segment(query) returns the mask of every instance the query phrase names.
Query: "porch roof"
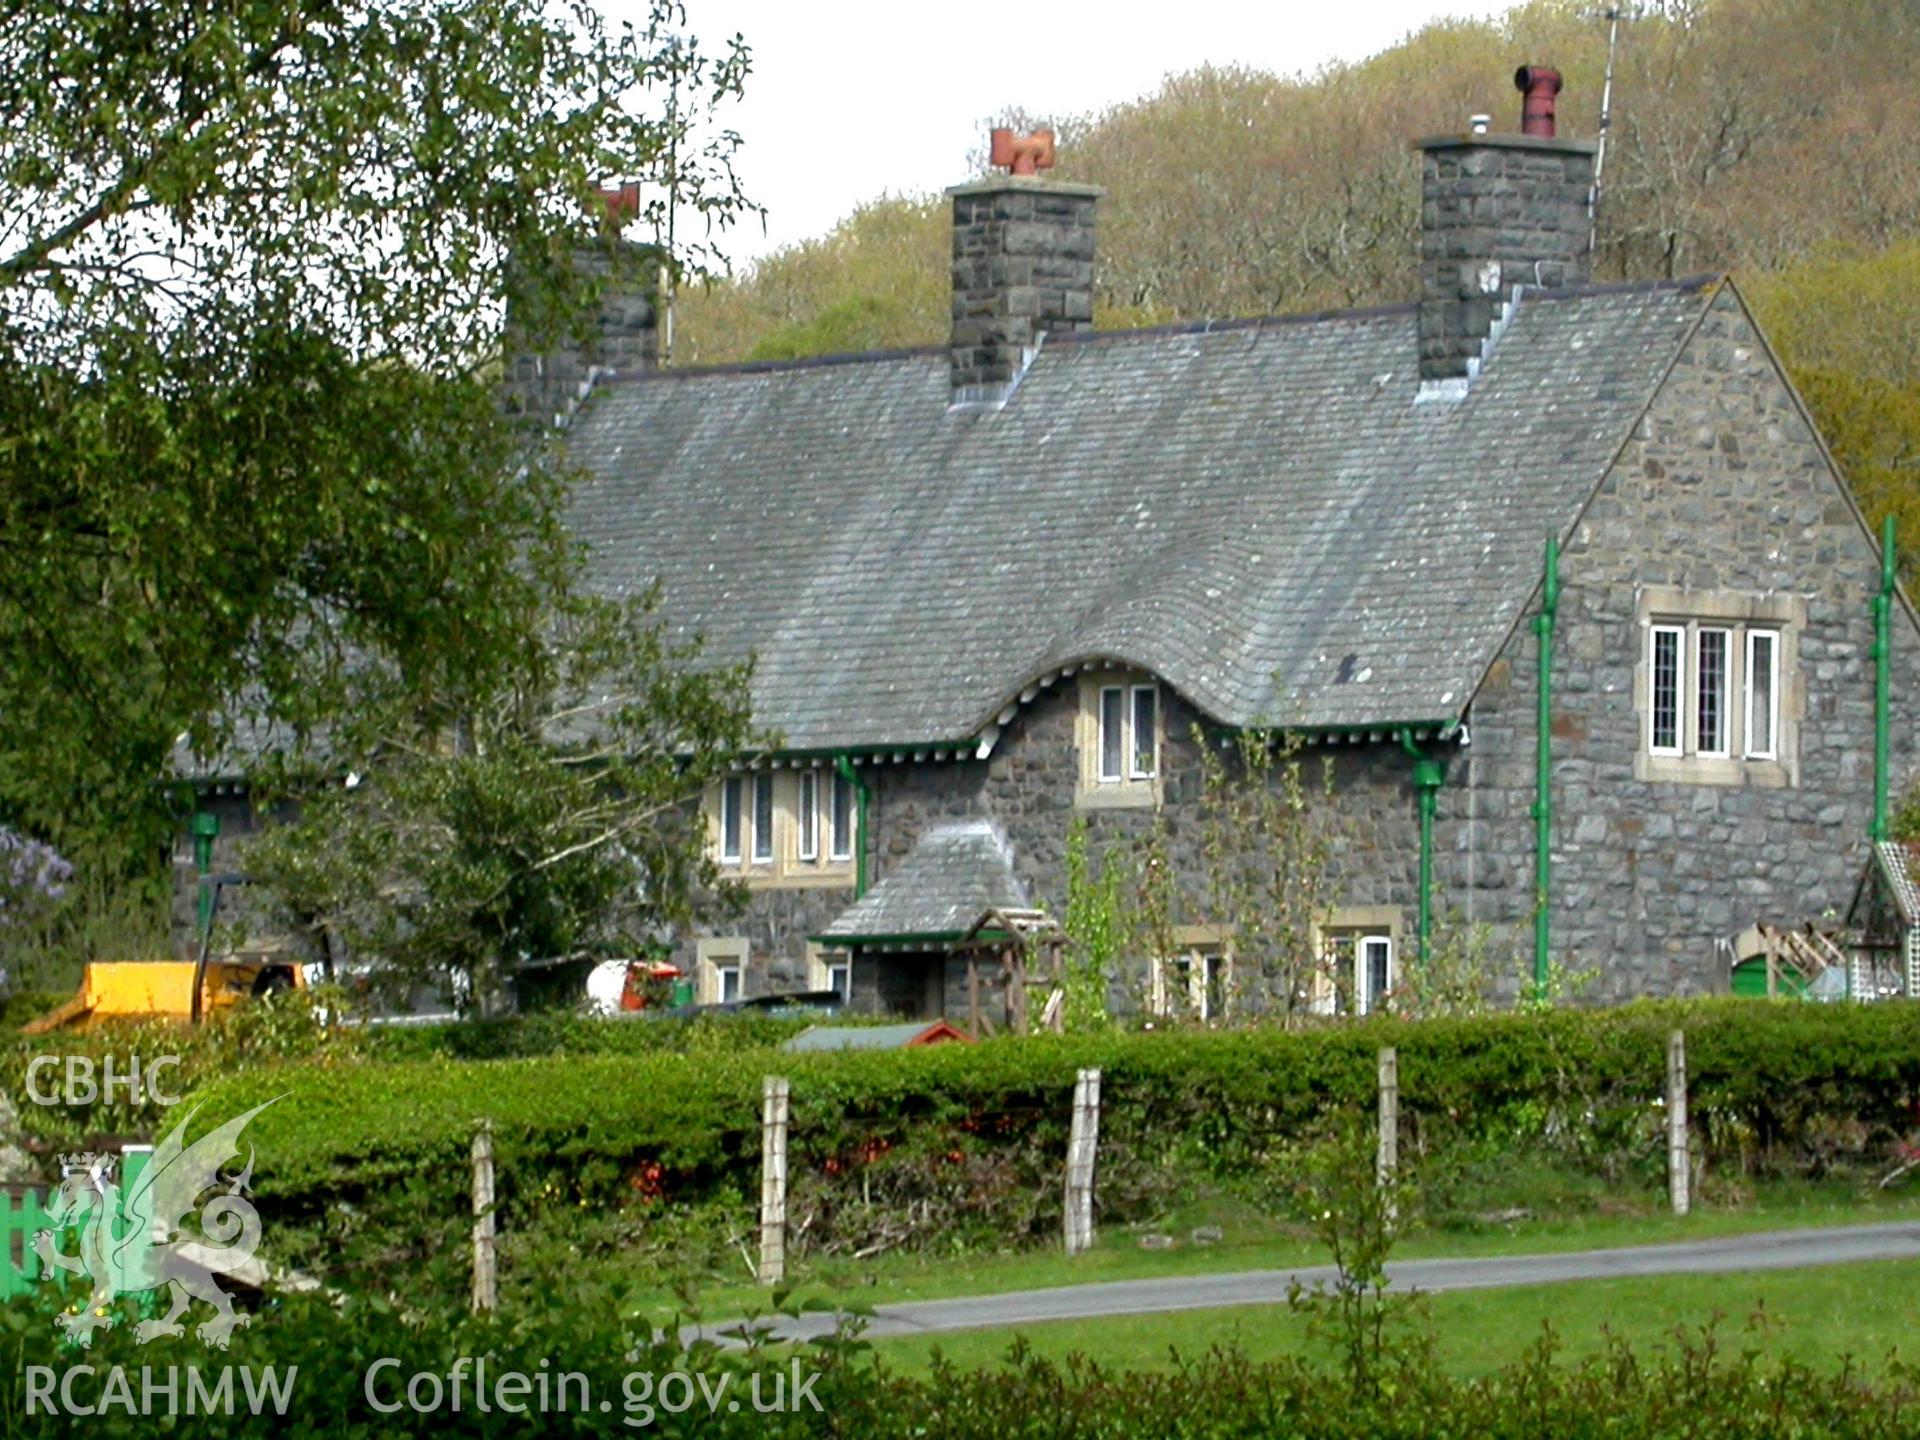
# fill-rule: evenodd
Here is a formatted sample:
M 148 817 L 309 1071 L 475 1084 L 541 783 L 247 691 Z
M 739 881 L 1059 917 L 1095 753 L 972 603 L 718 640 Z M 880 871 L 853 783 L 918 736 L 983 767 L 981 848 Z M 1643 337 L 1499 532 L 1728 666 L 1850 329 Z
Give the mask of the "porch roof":
M 912 940 L 936 944 L 961 940 L 989 910 L 1028 907 L 1027 891 L 1014 870 L 1012 848 L 1000 826 L 986 819 L 949 822 L 929 830 L 897 867 L 814 938 L 826 944 L 869 944 Z

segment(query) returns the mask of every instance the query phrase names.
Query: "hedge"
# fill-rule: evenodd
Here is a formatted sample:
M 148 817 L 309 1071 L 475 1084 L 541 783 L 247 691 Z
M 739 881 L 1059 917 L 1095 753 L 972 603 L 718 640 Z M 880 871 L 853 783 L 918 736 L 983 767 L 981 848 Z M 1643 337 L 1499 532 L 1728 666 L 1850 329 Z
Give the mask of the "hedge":
M 973 1372 L 938 1363 L 924 1377 L 896 1374 L 864 1347 L 841 1340 L 797 1351 L 682 1349 L 655 1333 L 674 1334 L 671 1318 L 569 1304 L 558 1296 L 514 1319 L 470 1319 L 459 1306 L 407 1313 L 382 1303 L 293 1294 L 273 1301 L 216 1356 L 191 1335 L 139 1344 L 127 1316 L 81 1353 L 63 1344 L 52 1321 L 60 1300 L 50 1289 L 4 1312 L 9 1349 L 0 1402 L 24 1435 L 90 1437 L 171 1431 L 209 1437 L 412 1437 L 595 1436 L 641 1432 L 665 1436 L 965 1440 L 1105 1440 L 1114 1436 L 1228 1440 L 1435 1440 L 1435 1436 L 1491 1440 L 1774 1440 L 1778 1437 L 1908 1440 L 1918 1419 L 1914 1368 L 1897 1360 L 1820 1372 L 1716 1335 L 1679 1333 L 1669 1346 L 1637 1352 L 1616 1341 L 1604 1355 L 1570 1364 L 1544 1335 L 1485 1378 L 1457 1380 L 1434 1367 L 1416 1336 L 1402 1338 L 1365 1372 L 1292 1356 L 1256 1364 L 1227 1348 L 1181 1357 L 1171 1369 L 1128 1374 L 1077 1358 L 1061 1364 L 1015 1349 L 1004 1364 Z M 262 1378 L 269 1365 L 286 1389 L 285 1413 L 246 1414 L 244 1376 Z M 818 1375 L 785 1413 L 760 1413 L 750 1401 L 757 1373 L 764 1404 L 776 1395 L 774 1376 Z M 194 1371 L 204 1394 L 226 1365 L 236 1414 L 207 1414 L 191 1400 Z M 579 1375 L 532 1414 L 541 1390 L 524 1387 L 502 1399 L 501 1377 Z M 56 1400 L 56 1414 L 28 1413 L 29 1383 Z M 477 1403 L 475 1357 L 484 1357 L 491 1405 Z M 137 1415 L 148 1376 L 157 1382 L 154 1417 Z M 63 1380 L 67 1396 L 99 1413 L 59 1413 Z M 438 1377 L 415 1390 L 417 1409 L 406 1403 L 411 1376 Z M 464 1403 L 452 1403 L 454 1374 L 463 1372 Z M 193 1418 L 167 1419 L 169 1383 L 174 1407 Z M 667 1374 L 702 1377 L 675 1385 L 659 1383 Z M 113 1401 L 110 1376 L 121 1376 L 123 1400 Z
M 1413 1023 L 1387 1017 L 1300 1032 L 1261 1028 L 1013 1039 L 904 1051 L 790 1055 L 771 1050 L 470 1061 L 337 1061 L 262 1068 L 205 1089 L 203 1122 L 276 1098 L 247 1133 L 259 1156 L 254 1184 L 283 1220 L 317 1226 L 344 1212 L 362 1229 L 453 1226 L 465 1212 L 471 1132 L 482 1117 L 493 1123 L 506 1228 L 530 1228 L 555 1208 L 658 1222 L 701 1206 L 722 1206 L 743 1231 L 757 1187 L 761 1077 L 778 1072 L 792 1079 L 792 1216 L 809 1222 L 799 1249 L 1016 1240 L 1051 1233 L 1059 1218 L 1059 1173 L 1074 1072 L 1090 1065 L 1104 1071 L 1099 1200 L 1105 1222 L 1146 1219 L 1202 1186 L 1268 1187 L 1334 1112 L 1370 1113 L 1379 1047 L 1398 1049 L 1406 1156 L 1495 1159 L 1545 1148 L 1617 1180 L 1659 1176 L 1666 1035 L 1686 1030 L 1696 1148 L 1711 1169 L 1811 1173 L 1846 1159 L 1875 1160 L 1909 1132 L 1920 1087 L 1920 1006 L 1823 1006 L 1718 1000 Z
M 763 1048 L 773 1046 L 818 1022 L 810 1018 L 766 1015 L 749 1011 L 701 1016 L 597 1016 L 564 1011 L 544 1011 L 483 1021 L 464 1021 L 430 1025 L 374 1027 L 367 1035 L 368 1053 L 377 1058 L 402 1060 L 438 1057 L 487 1060 L 559 1055 L 637 1055 Z
M 77 1149 L 99 1136 L 145 1134 L 166 1123 L 166 1110 L 143 1095 L 130 1104 L 123 1090 L 87 1103 L 46 1107 L 27 1104 L 24 1079 L 31 1060 L 44 1054 L 85 1056 L 99 1062 L 111 1057 L 123 1072 L 129 1057 L 177 1056 L 180 1064 L 164 1073 L 166 1089 L 189 1096 L 205 1084 L 240 1071 L 304 1061 L 319 1074 L 376 1060 L 411 1062 L 598 1055 L 717 1054 L 741 1050 L 763 1051 L 805 1028 L 809 1020 L 745 1013 L 688 1017 L 609 1017 L 567 1012 L 543 1012 L 486 1021 L 457 1021 L 411 1027 L 322 1024 L 317 1014 L 339 999 L 322 992 L 302 992 L 217 1012 L 196 1029 L 174 1020 L 115 1021 L 87 1029 L 35 1036 L 18 1035 L 16 1026 L 53 1008 L 66 997 L 17 995 L 4 1004 L 17 1032 L 0 1041 L 0 1086 L 13 1099 L 23 1137 L 47 1151 Z

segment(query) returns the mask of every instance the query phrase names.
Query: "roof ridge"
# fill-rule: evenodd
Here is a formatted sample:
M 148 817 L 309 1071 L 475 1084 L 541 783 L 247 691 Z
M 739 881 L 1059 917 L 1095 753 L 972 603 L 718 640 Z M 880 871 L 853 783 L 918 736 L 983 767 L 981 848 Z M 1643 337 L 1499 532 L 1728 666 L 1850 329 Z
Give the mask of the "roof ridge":
M 1369 306 L 1343 307 L 1268 315 L 1170 322 L 1158 325 L 1047 334 L 1049 347 L 1094 345 L 1180 336 L 1299 326 L 1343 320 L 1365 320 L 1416 312 L 1419 301 L 1402 301 Z M 777 374 L 840 366 L 944 355 L 948 347 L 944 343 L 832 353 L 785 360 L 752 360 L 600 375 L 594 388 L 731 375 Z M 1725 278 L 1725 272 L 1713 271 L 1673 278 L 1593 282 L 1557 287 L 1527 287 L 1528 298 L 1549 301 L 1611 294 L 1701 291 Z

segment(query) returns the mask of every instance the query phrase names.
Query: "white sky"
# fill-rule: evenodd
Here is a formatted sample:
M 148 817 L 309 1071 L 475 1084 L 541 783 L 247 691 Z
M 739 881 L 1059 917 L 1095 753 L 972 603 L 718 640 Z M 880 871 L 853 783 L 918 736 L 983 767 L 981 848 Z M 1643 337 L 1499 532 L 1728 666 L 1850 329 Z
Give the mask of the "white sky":
M 1436 17 L 1492 16 L 1510 6 L 1485 0 L 1349 0 L 1321 3 L 1281 0 L 1186 0 L 1150 5 L 1134 0 L 987 0 L 937 5 L 910 0 L 687 0 L 688 28 L 711 51 L 737 30 L 753 49 L 754 67 L 743 101 L 729 107 L 728 120 L 745 140 L 736 166 L 749 197 L 767 208 L 765 236 L 756 225 L 737 227 L 722 244 L 736 267 L 780 246 L 824 232 L 859 203 L 887 192 L 934 191 L 965 179 L 967 153 L 984 141 L 981 120 L 1010 106 L 1056 115 L 1094 110 L 1147 93 L 1168 73 L 1231 62 L 1288 75 L 1377 53 Z M 610 15 L 641 18 L 642 0 L 600 0 Z

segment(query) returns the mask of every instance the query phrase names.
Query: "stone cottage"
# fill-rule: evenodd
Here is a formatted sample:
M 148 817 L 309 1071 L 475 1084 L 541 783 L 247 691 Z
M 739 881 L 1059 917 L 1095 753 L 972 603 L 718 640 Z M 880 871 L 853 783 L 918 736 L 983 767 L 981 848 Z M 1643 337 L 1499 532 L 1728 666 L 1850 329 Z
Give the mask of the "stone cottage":
M 705 797 L 714 857 L 751 892 L 743 920 L 678 940 L 704 1000 L 831 984 L 867 1010 L 954 1015 L 966 985 L 966 939 L 1006 910 L 1061 912 L 1067 834 L 1082 819 L 1095 852 L 1162 817 L 1182 890 L 1203 888 L 1193 830 L 1203 745 L 1254 727 L 1288 733 L 1331 760 L 1340 841 L 1316 938 L 1336 979 L 1314 1002 L 1363 1010 L 1387 1002 L 1446 914 L 1513 940 L 1515 985 L 1541 961 L 1595 973 L 1593 999 L 1727 989 L 1730 937 L 1758 918 L 1791 921 L 1846 904 L 1875 827 L 1875 608 L 1882 554 L 1732 280 L 1591 283 L 1594 145 L 1553 134 L 1553 73 L 1523 69 L 1524 133 L 1466 132 L 1417 141 L 1423 198 L 1420 296 L 1388 308 L 1101 333 L 1092 324 L 1098 190 L 1043 177 L 1047 144 L 998 143 L 1013 170 L 954 188 L 951 341 L 928 349 L 666 372 L 644 362 L 650 307 L 612 306 L 619 360 L 592 353 L 519 360 L 520 403 L 554 415 L 585 478 L 570 513 L 601 591 L 628 595 L 658 581 L 671 622 L 722 658 L 757 656 L 752 707 L 780 743 Z M 1141 980 L 1146 1003 L 1211 1012 L 1246 1000 L 1232 980 L 1234 935 L 1195 922 Z M 1915 616 L 1891 597 L 1891 716 L 1904 737 L 1914 698 Z M 586 372 L 578 390 L 543 380 Z
M 1388 308 L 1101 334 L 1091 326 L 1098 190 L 1033 174 L 1046 146 L 997 145 L 1015 170 L 954 188 L 951 342 L 938 348 L 698 370 L 600 373 L 564 422 L 570 454 L 587 471 L 571 519 L 608 594 L 661 583 L 671 619 L 723 657 L 757 656 L 753 711 L 781 744 L 705 797 L 715 858 L 752 892 L 744 921 L 680 941 L 706 999 L 832 984 L 862 1007 L 922 1015 L 956 1010 L 963 937 L 996 908 L 1060 908 L 1068 828 L 1083 818 L 1095 849 L 1163 816 L 1185 892 L 1201 888 L 1189 819 L 1200 793 L 1199 743 L 1252 726 L 1288 732 L 1330 755 L 1342 834 L 1321 938 L 1341 983 L 1325 1003 L 1383 1004 L 1444 913 L 1517 937 L 1522 956 L 1594 973 L 1596 999 L 1727 989 L 1730 937 L 1760 916 L 1789 921 L 1846 904 L 1876 822 L 1874 613 L 1882 555 L 1779 363 L 1730 278 L 1603 285 L 1590 281 L 1594 145 L 1553 134 L 1553 72 L 1527 69 L 1524 133 L 1449 133 L 1416 142 L 1423 187 L 1420 297 Z M 1146 979 L 1153 1004 L 1229 1004 L 1233 935 L 1192 925 Z M 1914 613 L 1891 596 L 1891 716 L 1903 736 L 1913 704 Z

